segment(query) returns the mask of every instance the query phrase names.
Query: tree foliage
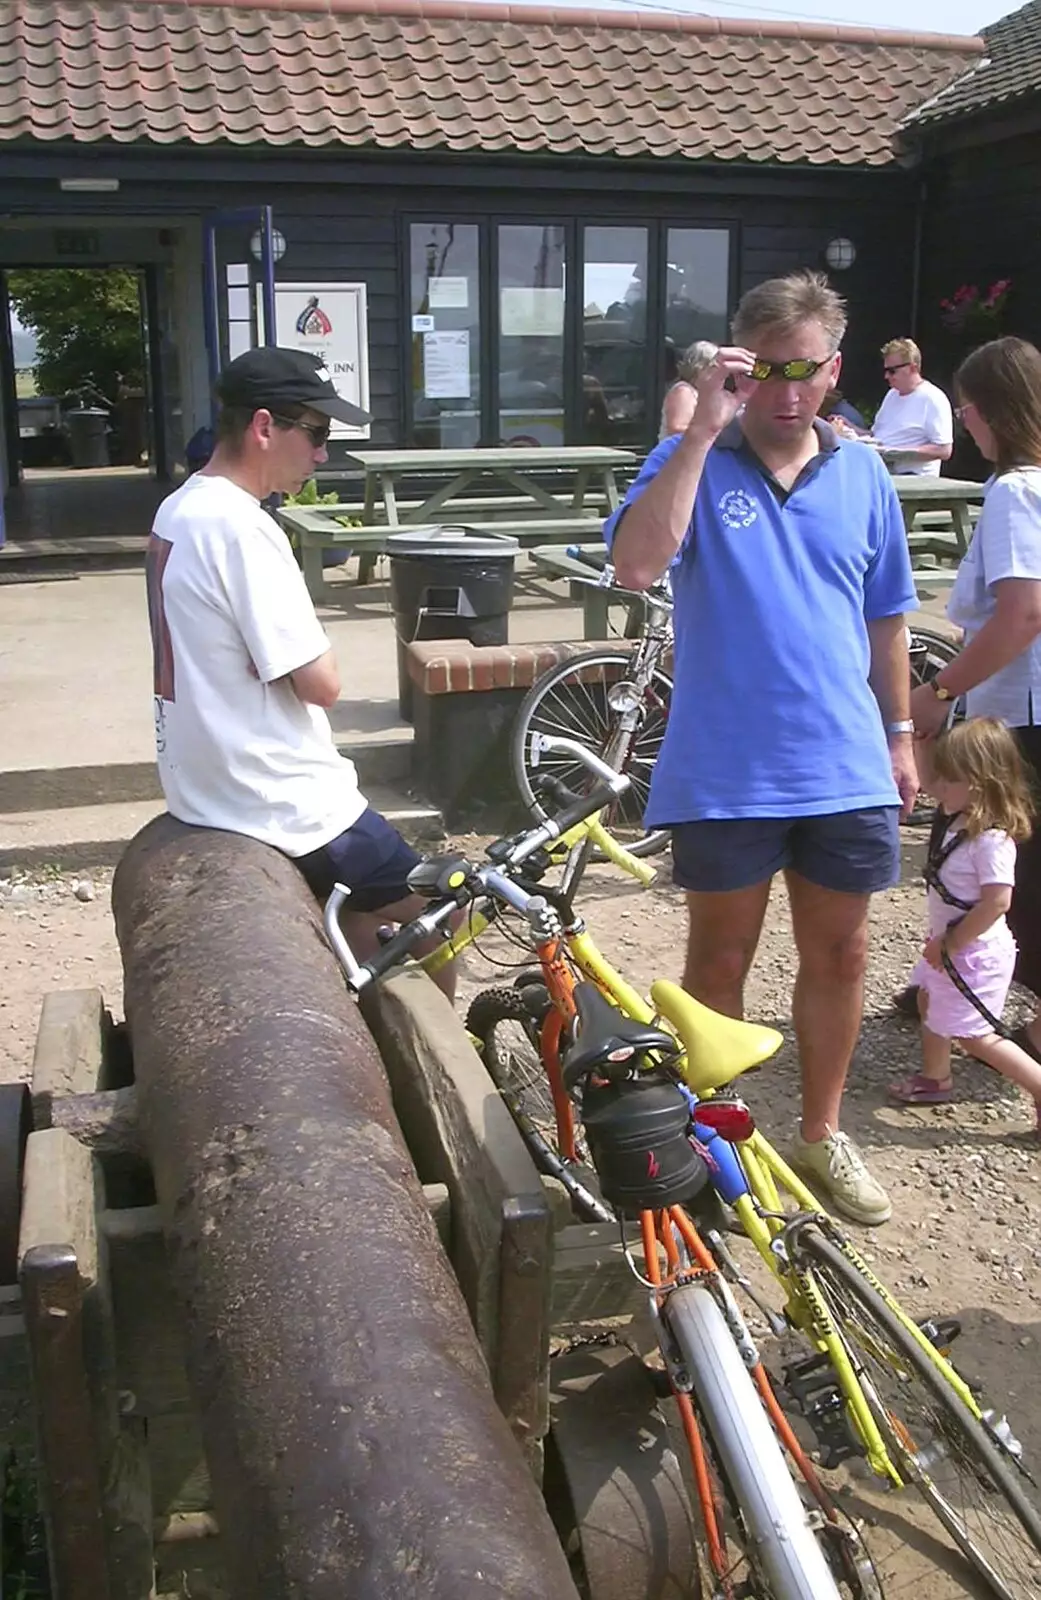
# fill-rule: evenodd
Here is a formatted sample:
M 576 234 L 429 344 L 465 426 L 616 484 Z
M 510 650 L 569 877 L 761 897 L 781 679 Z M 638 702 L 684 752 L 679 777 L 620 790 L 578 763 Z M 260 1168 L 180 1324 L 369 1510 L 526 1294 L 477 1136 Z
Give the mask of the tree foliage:
M 38 392 L 60 397 L 92 384 L 114 402 L 121 381 L 138 388 L 143 382 L 140 306 L 137 274 L 124 268 L 11 269 L 7 276 L 9 297 L 22 323 L 36 334 L 38 355 L 35 376 Z

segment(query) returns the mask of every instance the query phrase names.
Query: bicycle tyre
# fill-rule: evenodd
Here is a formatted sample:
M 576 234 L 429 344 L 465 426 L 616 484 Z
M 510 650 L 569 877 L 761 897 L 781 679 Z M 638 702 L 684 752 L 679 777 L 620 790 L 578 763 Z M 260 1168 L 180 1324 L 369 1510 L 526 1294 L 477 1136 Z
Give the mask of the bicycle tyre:
M 982 1422 L 974 1416 L 868 1280 L 831 1240 L 812 1228 L 799 1235 L 798 1258 L 811 1266 L 814 1279 L 852 1355 L 867 1370 L 866 1394 L 887 1447 L 901 1475 L 913 1482 L 970 1564 L 1002 1600 L 1037 1600 L 1041 1595 L 1041 1512 L 1032 1483 Z M 887 1404 L 875 1385 L 882 1381 L 882 1356 L 906 1396 L 915 1387 L 940 1434 L 938 1462 L 957 1466 L 955 1453 L 964 1460 L 966 1476 L 982 1495 L 990 1490 L 986 1505 L 971 1526 L 967 1523 L 963 1493 L 954 1505 L 936 1481 L 934 1462 L 921 1463 L 923 1454 L 938 1447 L 931 1442 L 912 1452 L 916 1429 Z M 995 1556 L 980 1548 L 980 1536 L 1008 1526 L 1008 1512 L 1015 1520 L 1009 1547 L 1001 1562 L 1007 1578 L 993 1566 Z M 1036 1573 L 1032 1587 L 1026 1588 L 1031 1566 Z M 869 1325 L 857 1329 L 857 1316 Z
M 535 681 L 519 707 L 511 734 L 511 762 L 515 782 L 525 805 L 539 821 L 548 815 L 534 791 L 534 779 L 539 771 L 551 773 L 580 792 L 589 785 L 589 773 L 567 755 L 543 754 L 537 769 L 530 764 L 530 739 L 532 732 L 550 732 L 574 738 L 602 756 L 611 742 L 615 719 L 606 701 L 606 685 L 629 672 L 633 657 L 623 650 L 590 651 L 560 663 Z M 643 857 L 661 851 L 669 841 L 667 829 L 643 830 L 642 822 L 653 766 L 662 742 L 673 689 L 671 677 L 656 668 L 651 683 L 661 707 L 652 706 L 632 748 L 623 759 L 620 769 L 630 776 L 633 788 L 618 802 L 609 824 L 634 856 Z
M 931 682 L 936 675 L 958 655 L 961 647 L 947 635 L 938 630 L 912 624 L 908 630 L 910 636 L 909 649 L 911 668 L 912 688 Z
M 692 1380 L 692 1397 L 749 1538 L 747 1551 L 760 1584 L 754 1592 L 765 1600 L 840 1600 L 840 1591 L 809 1518 L 763 1404 L 716 1299 L 707 1288 L 691 1283 L 671 1292 L 661 1313 L 674 1337 Z
M 538 1021 L 524 990 L 496 988 L 477 995 L 467 1011 L 466 1028 L 480 1043 L 480 1052 L 490 1077 L 511 1114 L 539 1172 L 558 1179 L 566 1188 L 579 1221 L 612 1222 L 615 1214 L 598 1195 L 593 1169 L 584 1164 L 578 1169 L 563 1160 L 558 1147 L 552 1097 L 539 1046 Z

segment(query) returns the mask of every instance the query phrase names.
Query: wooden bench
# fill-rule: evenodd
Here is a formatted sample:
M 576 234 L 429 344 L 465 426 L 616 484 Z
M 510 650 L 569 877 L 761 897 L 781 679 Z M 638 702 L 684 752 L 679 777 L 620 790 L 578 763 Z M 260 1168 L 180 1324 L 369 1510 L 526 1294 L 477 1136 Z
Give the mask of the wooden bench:
M 580 599 L 583 607 L 583 632 L 585 640 L 603 640 L 610 635 L 610 609 L 612 605 L 621 605 L 626 611 L 625 638 L 633 638 L 639 635 L 644 621 L 645 605 L 643 595 L 614 585 L 603 587 L 599 584 L 597 571 L 558 546 L 550 545 L 531 549 L 530 558 L 535 568 L 546 576 L 568 580 L 572 597 Z M 606 552 L 603 540 L 593 542 L 576 542 L 583 553 L 604 557 Z
M 283 507 L 278 513 L 280 522 L 297 542 L 306 585 L 313 600 L 326 599 L 323 557 L 325 549 L 345 549 L 360 556 L 359 583 L 369 579 L 376 557 L 387 552 L 387 539 L 394 534 L 415 531 L 407 524 L 393 528 L 385 524 L 346 527 L 335 522 L 335 516 L 349 514 L 352 508 L 330 505 L 326 507 Z M 463 525 L 475 532 L 495 537 L 514 538 L 523 549 L 546 543 L 556 544 L 578 542 L 601 534 L 603 518 L 562 514 L 559 518 L 535 516 L 513 520 L 467 518 Z
M 496 831 L 520 824 L 526 816 L 512 777 L 510 740 L 516 712 L 528 689 L 546 670 L 589 649 L 587 642 L 558 642 L 477 647 L 464 640 L 418 641 L 406 647 L 406 666 L 411 687 L 414 731 L 413 776 L 418 791 L 441 807 L 450 827 L 473 823 Z

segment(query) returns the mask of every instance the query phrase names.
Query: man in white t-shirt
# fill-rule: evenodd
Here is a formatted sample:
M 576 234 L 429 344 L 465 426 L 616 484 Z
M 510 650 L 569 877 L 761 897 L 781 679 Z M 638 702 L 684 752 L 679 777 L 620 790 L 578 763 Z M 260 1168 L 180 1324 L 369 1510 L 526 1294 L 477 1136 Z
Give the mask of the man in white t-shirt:
M 424 908 L 406 881 L 420 857 L 360 793 L 354 766 L 335 747 L 327 713 L 341 693 L 338 667 L 285 534 L 260 503 L 274 493 L 296 493 L 325 459 L 331 419 L 363 425 L 369 416 L 340 396 L 321 361 L 305 352 L 271 347 L 252 350 L 228 364 L 218 380 L 219 416 L 215 449 L 207 465 L 159 506 L 149 544 L 146 571 L 154 660 L 155 726 L 159 772 L 169 813 L 188 824 L 240 833 L 267 843 L 293 858 L 317 897 L 324 900 L 337 880 L 351 889 L 351 910 L 343 926 L 361 959 L 375 951 L 378 923 L 406 920 Z
M 953 445 L 953 415 L 950 401 L 940 388 L 923 378 L 921 370 L 922 358 L 918 346 L 911 339 L 895 339 L 883 347 L 883 372 L 889 387 L 876 415 L 870 437 L 886 450 L 900 452 L 890 465 L 893 472 L 938 476 L 941 462 L 950 458 Z

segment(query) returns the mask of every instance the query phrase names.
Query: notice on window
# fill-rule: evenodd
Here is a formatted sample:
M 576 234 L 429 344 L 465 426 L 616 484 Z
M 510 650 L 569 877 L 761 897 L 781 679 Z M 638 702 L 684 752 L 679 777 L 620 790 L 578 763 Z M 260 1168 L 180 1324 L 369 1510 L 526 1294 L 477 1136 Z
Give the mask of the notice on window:
M 440 309 L 466 309 L 468 305 L 468 281 L 466 277 L 453 276 L 431 278 L 428 283 L 428 303 L 431 310 Z
M 564 288 L 503 287 L 500 292 L 500 328 L 502 336 L 515 337 L 562 337 L 564 327 Z
M 424 398 L 440 400 L 469 398 L 471 394 L 470 353 L 470 336 L 468 330 L 427 332 L 423 337 L 424 365 Z

